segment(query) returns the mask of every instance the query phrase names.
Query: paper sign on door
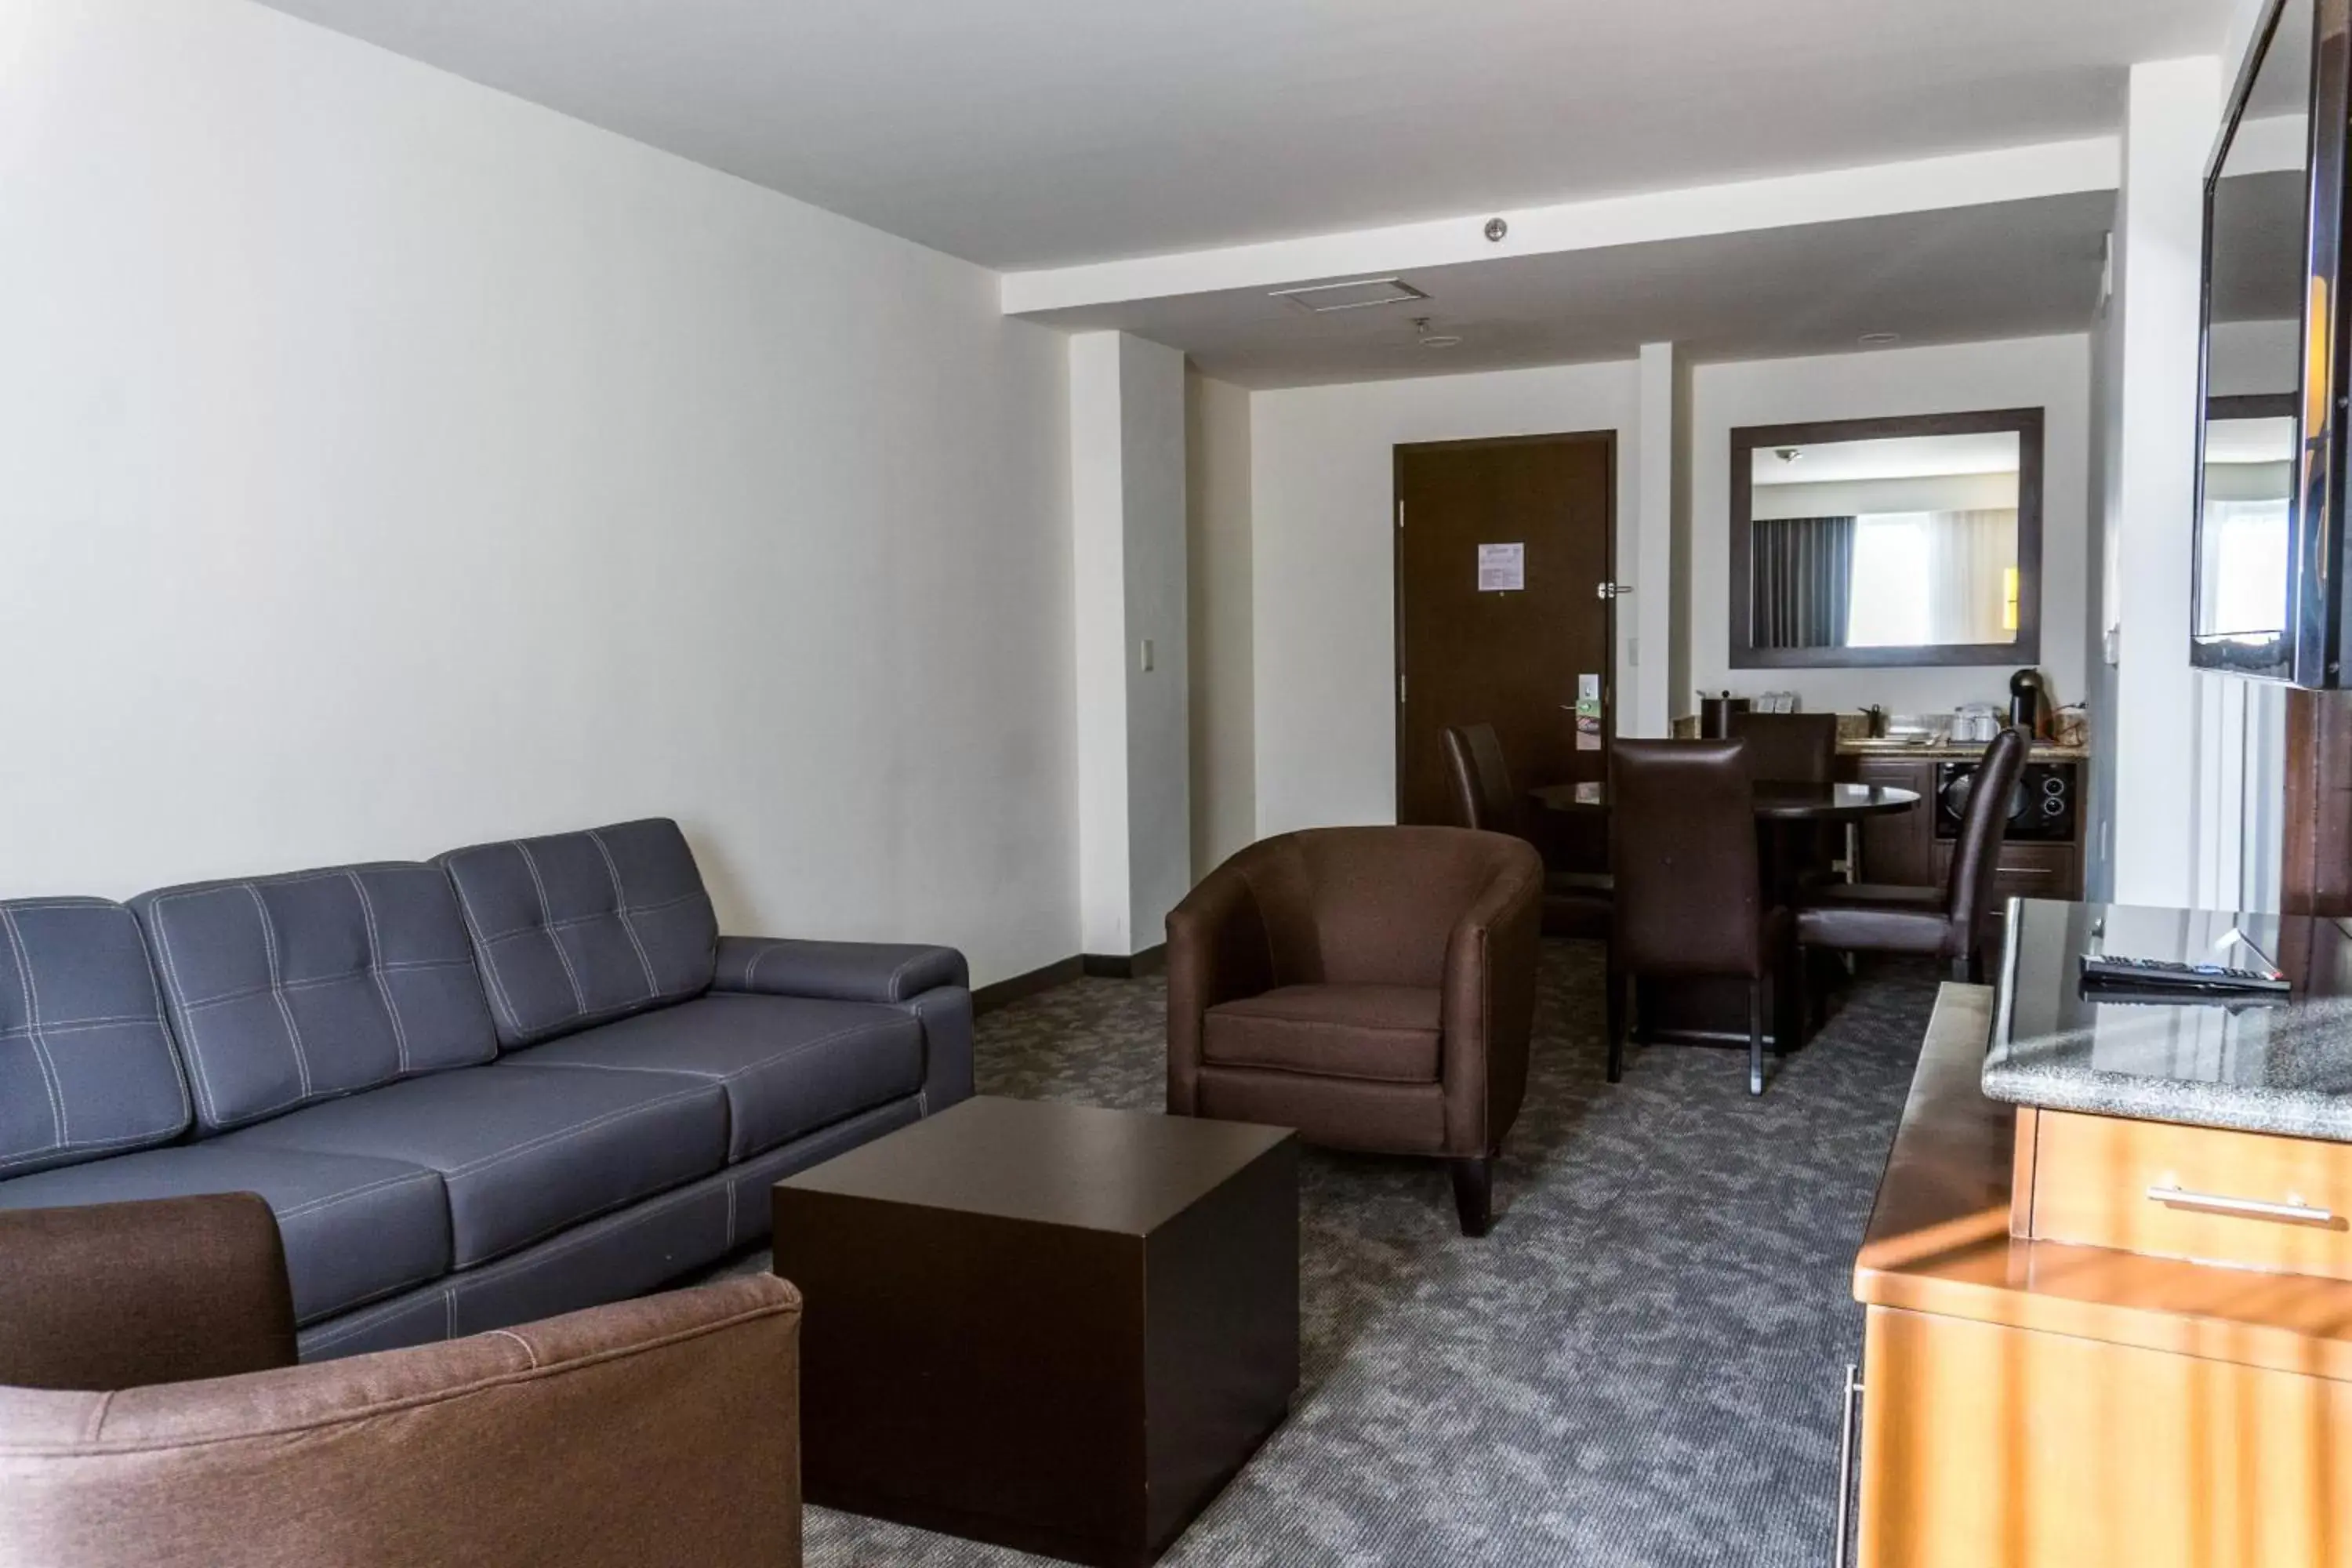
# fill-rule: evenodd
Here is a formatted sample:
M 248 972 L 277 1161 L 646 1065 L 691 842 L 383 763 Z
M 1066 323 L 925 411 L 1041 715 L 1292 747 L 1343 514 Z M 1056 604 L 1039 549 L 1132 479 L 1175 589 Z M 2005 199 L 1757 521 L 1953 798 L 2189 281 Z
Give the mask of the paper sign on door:
M 1477 546 L 1477 584 L 1479 592 L 1517 592 L 1525 590 L 1525 542 L 1501 543 L 1482 543 Z
M 1601 729 L 1602 703 L 1601 678 L 1597 673 L 1581 673 L 1579 677 L 1576 708 L 1576 749 L 1581 751 L 1597 751 L 1601 749 Z

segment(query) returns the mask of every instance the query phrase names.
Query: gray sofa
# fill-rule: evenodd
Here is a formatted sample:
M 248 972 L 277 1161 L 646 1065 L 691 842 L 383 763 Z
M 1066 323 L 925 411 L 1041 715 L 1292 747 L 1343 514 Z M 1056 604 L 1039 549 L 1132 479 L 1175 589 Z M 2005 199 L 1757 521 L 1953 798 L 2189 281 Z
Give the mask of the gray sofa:
M 123 905 L 95 898 L 0 901 L 0 1208 L 40 1207 L 230 1191 L 259 1193 L 279 1219 L 306 1360 L 404 1345 L 512 1325 L 656 1289 L 767 1235 L 770 1185 L 783 1176 L 963 1099 L 971 1092 L 971 1001 L 964 959 L 951 949 L 721 937 L 690 849 L 674 822 L 650 820 L 456 850 L 430 864 L 382 863 L 159 889 Z

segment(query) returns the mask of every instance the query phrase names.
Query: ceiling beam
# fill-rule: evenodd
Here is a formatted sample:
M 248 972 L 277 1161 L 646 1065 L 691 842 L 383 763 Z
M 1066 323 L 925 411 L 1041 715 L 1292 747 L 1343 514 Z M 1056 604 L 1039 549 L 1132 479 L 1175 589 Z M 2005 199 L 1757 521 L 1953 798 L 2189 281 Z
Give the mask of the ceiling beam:
M 1689 187 L 1288 239 L 1003 274 L 1000 297 L 1003 314 L 1027 316 L 1234 289 L 1283 287 L 1321 279 L 2012 201 L 2119 187 L 2121 139 L 2105 136 L 1698 187 Z M 1485 227 L 1493 217 L 1504 218 L 1509 231 L 1499 242 L 1487 239 Z

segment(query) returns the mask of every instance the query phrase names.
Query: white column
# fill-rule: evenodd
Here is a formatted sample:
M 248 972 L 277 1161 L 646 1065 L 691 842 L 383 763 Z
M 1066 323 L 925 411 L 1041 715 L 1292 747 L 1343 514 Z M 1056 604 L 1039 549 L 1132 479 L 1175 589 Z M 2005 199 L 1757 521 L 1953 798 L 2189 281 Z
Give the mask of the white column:
M 1684 454 L 1687 442 L 1686 400 L 1681 394 L 1688 371 L 1677 343 L 1655 342 L 1640 346 L 1638 418 L 1632 471 L 1636 489 L 1631 534 L 1621 533 L 1617 560 L 1618 581 L 1633 584 L 1633 594 L 1618 601 L 1619 675 L 1616 727 L 1619 735 L 1664 738 L 1670 731 L 1674 696 L 1672 683 L 1675 630 L 1674 558 L 1686 471 Z
M 2115 305 L 2123 336 L 2114 416 L 2120 420 L 2106 620 L 2118 630 L 2118 660 L 2111 754 L 2116 771 L 2114 898 L 2120 902 L 2181 905 L 2191 902 L 2196 692 L 2189 661 L 2200 301 L 2203 168 L 2218 122 L 2221 87 L 2219 59 L 2202 57 L 2136 65 L 2129 78 Z
M 1162 942 L 1164 915 L 1190 887 L 1190 813 L 1187 654 L 1184 367 L 1182 354 L 1126 333 L 1093 331 L 1070 339 L 1071 480 L 1076 678 L 1081 941 L 1087 954 L 1128 957 Z

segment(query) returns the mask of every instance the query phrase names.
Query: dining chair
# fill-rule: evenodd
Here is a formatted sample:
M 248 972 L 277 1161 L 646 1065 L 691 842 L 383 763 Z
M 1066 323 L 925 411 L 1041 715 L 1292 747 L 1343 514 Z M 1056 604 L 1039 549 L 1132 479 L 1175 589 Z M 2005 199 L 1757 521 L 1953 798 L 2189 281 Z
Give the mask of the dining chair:
M 1517 790 L 1493 725 L 1483 723 L 1444 729 L 1443 738 L 1458 826 L 1526 837 L 1526 804 Z M 1610 933 L 1614 881 L 1609 874 L 1547 869 L 1544 880 L 1543 931 L 1555 936 L 1606 941 Z
M 1799 783 L 1829 783 L 1834 775 L 1839 721 L 1835 713 L 1784 713 L 1734 711 L 1728 715 L 1728 738 L 1747 742 L 1753 777 L 1766 781 Z
M 1622 1077 L 1629 985 L 1639 980 L 1725 976 L 1745 979 L 1749 988 L 1749 1093 L 1759 1096 L 1763 1089 L 1763 1039 L 1767 988 L 1783 970 L 1790 924 L 1786 910 L 1764 898 L 1754 804 L 1754 775 L 1746 741 L 1619 741 L 1612 751 L 1611 784 L 1611 855 L 1616 879 L 1611 955 L 1608 1079 Z
M 1953 979 L 1982 984 L 1984 928 L 1992 910 L 2000 852 L 2007 830 L 2011 795 L 2030 745 L 2021 731 L 2005 728 L 1990 745 L 1977 768 L 1943 888 L 1832 883 L 1811 889 L 1801 901 L 1796 917 L 1797 940 L 1803 948 L 1916 954 L 1948 960 Z

